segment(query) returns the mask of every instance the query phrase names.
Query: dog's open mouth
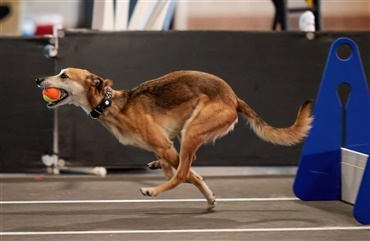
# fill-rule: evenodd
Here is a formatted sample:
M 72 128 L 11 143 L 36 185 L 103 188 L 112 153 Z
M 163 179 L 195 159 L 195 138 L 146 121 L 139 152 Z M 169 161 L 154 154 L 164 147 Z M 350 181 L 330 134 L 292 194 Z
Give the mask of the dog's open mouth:
M 60 95 L 58 99 L 53 101 L 54 102 L 48 102 L 47 107 L 50 108 L 54 107 L 56 105 L 65 99 L 69 96 L 67 91 L 63 90 L 64 89 L 59 89 L 60 93 Z

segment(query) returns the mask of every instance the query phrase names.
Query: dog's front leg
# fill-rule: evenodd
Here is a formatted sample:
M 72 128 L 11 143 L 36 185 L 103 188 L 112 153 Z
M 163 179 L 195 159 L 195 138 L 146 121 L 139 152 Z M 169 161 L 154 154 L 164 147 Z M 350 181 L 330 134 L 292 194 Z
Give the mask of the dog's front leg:
M 142 194 L 146 196 L 155 196 L 165 191 L 169 190 L 190 179 L 193 184 L 199 189 L 206 198 L 208 202 L 209 208 L 213 208 L 215 205 L 215 199 L 214 195 L 205 183 L 202 178 L 193 171 L 190 167 L 195 156 L 195 151 L 199 145 L 194 144 L 194 142 L 189 142 L 189 144 L 182 145 L 181 162 L 179 162 L 179 156 L 173 146 L 172 144 L 168 149 L 159 148 L 157 152 L 157 156 L 169 161 L 173 167 L 177 167 L 177 172 L 170 180 L 163 184 L 156 187 L 148 188 L 141 188 Z
M 167 181 L 168 180 L 169 180 L 174 176 L 175 172 L 174 173 L 175 168 L 174 168 L 170 165 L 164 160 L 162 159 L 158 159 L 147 164 L 148 168 L 152 170 L 161 169 Z M 188 178 L 185 182 L 187 183 L 194 184 L 190 177 L 189 180 Z
M 169 165 L 166 161 L 162 159 L 158 159 L 158 160 L 148 163 L 147 166 L 152 170 L 158 169 L 162 169 L 162 171 L 166 179 L 166 180 L 170 180 L 174 175 L 174 170 L 171 165 Z
M 182 141 L 182 165 L 180 165 L 180 157 L 172 143 L 162 129 L 155 125 L 149 125 L 151 126 L 145 130 L 150 130 L 145 136 L 149 139 L 145 139 L 155 153 L 158 159 L 160 164 L 164 163 L 171 166 L 176 169 L 178 169 L 175 175 L 167 182 L 157 187 L 144 187 L 140 189 L 143 195 L 148 196 L 155 196 L 163 192 L 173 188 L 189 179 L 202 193 L 208 201 L 208 208 L 215 208 L 215 198 L 213 192 L 208 187 L 203 178 L 190 169 L 191 164 L 195 158 L 195 152 L 197 148 L 201 144 L 201 138 L 197 140 L 200 142 L 196 143 L 192 142 L 184 145 L 184 141 Z M 188 139 L 186 140 L 192 140 L 193 138 Z
M 154 161 L 153 161 L 147 164 L 148 168 L 152 170 L 160 169 L 162 168 L 161 165 L 160 160 L 156 160 Z
M 216 201 L 215 197 L 213 193 L 206 184 L 201 176 L 197 174 L 194 170 L 190 169 L 190 176 L 188 180 L 186 182 L 194 184 L 201 192 L 207 200 L 208 204 L 208 208 L 211 209 L 215 207 L 216 205 Z M 155 196 L 158 194 L 155 190 L 155 188 L 141 188 L 140 190 L 144 196 Z M 162 160 L 165 165 L 169 164 L 162 159 L 159 159 L 160 160 L 155 161 L 153 161 L 157 164 L 161 165 L 162 162 L 159 161 Z M 179 166 L 174 166 L 171 168 L 172 174 L 175 167 L 176 168 Z M 177 158 L 173 164 L 178 165 L 178 163 Z M 170 179 L 167 179 L 170 183 L 170 180 L 173 176 L 173 174 L 170 175 L 172 175 Z M 177 152 L 173 153 L 177 156 Z M 170 177 L 166 176 L 166 178 Z
M 171 180 L 172 180 L 174 175 L 172 167 L 177 168 L 179 162 L 178 160 L 179 158 L 177 153 L 175 149 L 172 144 L 167 148 L 159 148 L 156 152 L 156 156 L 160 159 L 156 160 L 158 161 L 160 165 L 165 164 L 161 167 L 167 179 L 169 177 L 167 184 Z M 165 190 L 164 190 L 157 187 L 155 188 L 141 188 L 140 191 L 141 191 L 143 195 L 148 196 L 157 196 L 157 195 Z M 166 189 L 167 190 L 172 188 L 170 188 Z M 167 162 L 164 160 L 168 160 Z M 168 164 L 170 163 L 171 165 Z M 171 169 L 170 171 L 168 170 Z

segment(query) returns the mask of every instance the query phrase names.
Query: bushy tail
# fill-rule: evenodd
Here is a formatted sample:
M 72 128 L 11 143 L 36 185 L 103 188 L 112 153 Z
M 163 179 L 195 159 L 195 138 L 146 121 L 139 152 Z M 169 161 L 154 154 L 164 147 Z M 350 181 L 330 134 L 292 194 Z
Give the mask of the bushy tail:
M 268 142 L 279 145 L 291 146 L 300 142 L 307 136 L 309 131 L 311 128 L 311 124 L 313 120 L 312 111 L 312 101 L 306 101 L 300 108 L 295 123 L 291 126 L 287 128 L 277 128 L 273 127 L 268 124 L 260 117 L 242 100 L 238 98 L 238 102 L 237 111 L 241 113 L 246 116 L 248 120 L 251 127 L 258 137 Z

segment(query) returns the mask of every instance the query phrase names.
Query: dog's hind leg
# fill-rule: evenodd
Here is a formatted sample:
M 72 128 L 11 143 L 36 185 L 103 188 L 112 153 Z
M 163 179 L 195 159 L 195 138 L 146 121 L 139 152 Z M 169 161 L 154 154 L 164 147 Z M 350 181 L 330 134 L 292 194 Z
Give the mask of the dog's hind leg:
M 155 140 L 151 145 L 158 159 L 156 162 L 162 166 L 162 170 L 166 170 L 164 166 L 171 168 L 167 173 L 164 171 L 166 178 L 172 179 L 174 175 L 173 175 L 172 171 L 178 167 L 179 163 L 179 156 L 171 141 L 167 138 L 165 134 L 162 132 L 155 125 L 149 129 L 154 131 L 150 137 L 156 136 Z M 213 208 L 215 204 L 215 198 L 212 192 L 207 185 L 199 175 L 192 170 L 191 169 L 188 181 L 194 184 L 201 192 L 204 195 L 208 202 L 209 207 Z M 148 196 L 156 196 L 157 194 L 155 188 L 141 188 L 142 194 Z M 192 159 L 195 160 L 195 154 Z
M 186 182 L 194 184 L 201 192 L 207 200 L 209 209 L 214 208 L 216 203 L 215 202 L 215 197 L 213 193 L 206 184 L 201 176 L 197 174 L 194 170 L 190 169 L 190 173 L 189 178 Z M 141 191 L 143 195 L 148 196 L 155 196 L 159 194 L 157 194 L 153 192 L 153 188 L 141 188 Z M 173 168 L 177 168 L 179 163 L 178 160 L 178 156 L 176 160 L 171 160 L 175 162 L 172 162 L 171 164 Z M 170 165 L 163 159 L 159 159 L 158 162 L 161 161 L 161 164 L 163 168 L 164 165 L 167 166 Z M 166 178 L 168 180 L 170 180 L 173 176 L 173 174 L 169 174 L 172 176 L 168 176 L 169 173 L 167 173 L 163 171 Z M 172 172 L 174 170 L 170 167 Z M 173 154 L 177 154 L 177 152 Z M 161 168 L 164 170 L 166 169 Z
M 190 169 L 190 179 L 191 183 L 195 185 L 201 192 L 203 195 L 207 200 L 209 209 L 213 209 L 216 205 L 216 199 L 214 193 L 213 193 L 205 182 L 203 178 L 194 171 L 195 170 Z
M 142 188 L 141 192 L 145 195 L 155 196 L 162 192 L 166 191 L 175 187 L 186 180 L 190 178 L 193 182 L 202 192 L 207 199 L 210 207 L 214 206 L 215 199 L 213 194 L 206 185 L 200 176 L 194 173 L 190 168 L 196 152 L 199 147 L 205 142 L 212 141 L 228 133 L 232 129 L 238 118 L 236 110 L 232 107 L 225 105 L 221 105 L 218 103 L 206 103 L 206 101 L 199 104 L 192 116 L 186 123 L 182 131 L 182 137 L 180 154 L 180 158 L 175 160 L 179 161 L 178 168 L 176 173 L 171 180 L 159 186 L 152 188 Z M 172 162 L 172 166 L 176 167 Z M 166 160 L 170 159 L 164 158 Z

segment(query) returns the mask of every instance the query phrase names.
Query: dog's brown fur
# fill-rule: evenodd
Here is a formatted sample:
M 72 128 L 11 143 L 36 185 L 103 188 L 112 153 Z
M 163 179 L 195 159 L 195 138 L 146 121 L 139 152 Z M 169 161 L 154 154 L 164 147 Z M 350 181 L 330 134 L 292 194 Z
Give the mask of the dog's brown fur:
M 276 128 L 269 125 L 252 110 L 243 100 L 239 99 L 229 85 L 221 79 L 211 74 L 194 71 L 177 71 L 153 80 L 148 81 L 131 90 L 113 90 L 112 105 L 103 112 L 99 120 L 121 143 L 136 146 L 154 152 L 158 160 L 148 164 L 152 168 L 161 167 L 168 181 L 160 186 L 149 188 L 140 188 L 143 195 L 154 196 L 173 188 L 183 182 L 188 181 L 194 184 L 203 194 L 207 200 L 210 208 L 215 206 L 215 197 L 201 177 L 191 169 L 197 149 L 204 143 L 216 140 L 231 131 L 238 120 L 238 112 L 245 116 L 254 132 L 262 139 L 274 144 L 291 146 L 298 143 L 306 137 L 312 123 L 311 108 L 312 104 L 309 100 L 301 106 L 295 123 L 290 128 Z M 52 106 L 52 108 L 69 103 L 81 106 L 88 114 L 100 103 L 106 92 L 107 86 L 112 86 L 112 81 L 103 79 L 85 70 L 73 68 L 63 69 L 59 75 L 39 79 L 38 83 L 41 88 L 53 87 L 61 89 L 68 93 L 68 97 L 60 102 Z M 179 153 L 175 150 L 172 139 L 176 137 L 180 139 L 181 148 Z M 177 169 L 175 174 L 173 168 Z

